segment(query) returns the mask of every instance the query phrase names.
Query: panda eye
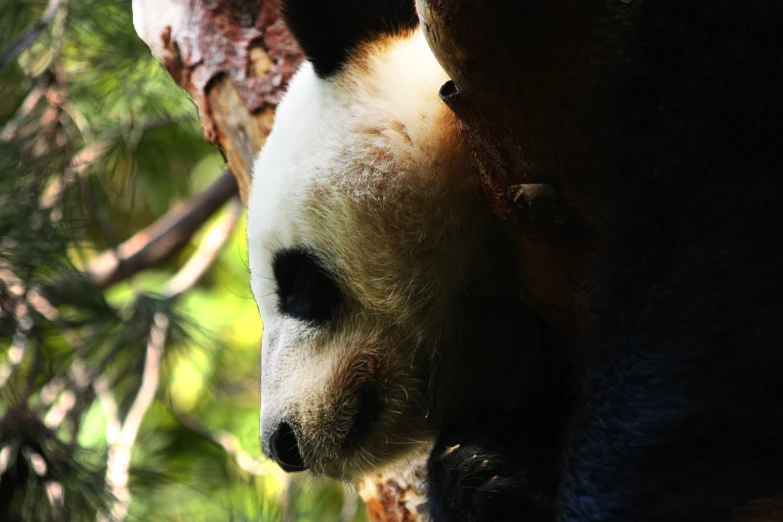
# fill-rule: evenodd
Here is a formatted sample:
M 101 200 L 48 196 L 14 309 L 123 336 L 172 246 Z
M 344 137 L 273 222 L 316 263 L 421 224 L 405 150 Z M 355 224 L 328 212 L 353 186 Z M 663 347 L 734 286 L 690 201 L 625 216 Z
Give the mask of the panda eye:
M 332 319 L 341 298 L 341 294 L 338 285 L 315 255 L 300 249 L 278 251 L 275 255 L 273 262 L 273 272 L 277 283 L 278 307 L 280 313 L 300 320 L 318 323 L 326 322 Z

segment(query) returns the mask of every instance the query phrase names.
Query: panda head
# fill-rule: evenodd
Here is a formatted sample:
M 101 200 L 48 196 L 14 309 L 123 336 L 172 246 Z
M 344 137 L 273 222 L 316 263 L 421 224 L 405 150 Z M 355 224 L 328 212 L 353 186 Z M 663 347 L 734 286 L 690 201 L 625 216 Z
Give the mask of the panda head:
M 289 1 L 283 6 L 284 17 L 308 58 L 294 76 L 277 110 L 274 128 L 255 163 L 248 217 L 248 239 L 252 289 L 264 322 L 261 386 L 261 434 L 263 451 L 287 471 L 303 470 L 348 480 L 386 465 L 428 445 L 439 420 L 436 376 L 448 357 L 466 350 L 465 300 L 468 292 L 497 275 L 485 258 L 493 221 L 482 195 L 478 174 L 453 117 L 437 93 L 448 78 L 431 53 L 419 29 L 413 1 Z

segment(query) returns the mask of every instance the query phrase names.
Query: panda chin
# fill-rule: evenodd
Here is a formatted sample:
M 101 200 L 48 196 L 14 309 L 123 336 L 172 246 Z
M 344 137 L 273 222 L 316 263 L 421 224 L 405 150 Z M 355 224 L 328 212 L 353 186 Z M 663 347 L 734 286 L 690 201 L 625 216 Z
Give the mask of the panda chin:
M 389 469 L 395 469 L 405 464 L 410 456 L 418 454 L 423 450 L 431 448 L 431 441 L 418 441 L 414 444 L 396 445 L 390 453 L 383 449 L 389 447 L 385 436 L 380 430 L 380 422 L 369 428 L 361 442 L 354 442 L 355 435 L 351 434 L 338 453 L 337 458 L 319 462 L 308 470 L 313 474 L 345 482 L 352 482 L 360 478 Z

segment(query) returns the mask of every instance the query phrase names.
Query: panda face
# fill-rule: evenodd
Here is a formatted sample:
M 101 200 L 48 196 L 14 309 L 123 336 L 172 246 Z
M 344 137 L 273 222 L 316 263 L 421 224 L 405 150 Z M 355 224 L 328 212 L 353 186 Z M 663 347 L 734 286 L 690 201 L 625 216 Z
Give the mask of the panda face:
M 261 433 L 264 451 L 288 471 L 306 470 L 346 480 L 370 472 L 427 445 L 431 439 L 433 374 L 441 353 L 460 341 L 444 335 L 461 316 L 460 299 L 476 272 L 476 253 L 491 216 L 482 201 L 477 173 L 449 110 L 438 97 L 439 87 L 448 79 L 431 54 L 419 30 L 363 46 L 340 72 L 325 79 L 318 76 L 309 62 L 302 64 L 277 111 L 274 129 L 256 162 L 248 215 L 248 237 L 252 287 L 263 321 L 261 393 L 262 401 Z

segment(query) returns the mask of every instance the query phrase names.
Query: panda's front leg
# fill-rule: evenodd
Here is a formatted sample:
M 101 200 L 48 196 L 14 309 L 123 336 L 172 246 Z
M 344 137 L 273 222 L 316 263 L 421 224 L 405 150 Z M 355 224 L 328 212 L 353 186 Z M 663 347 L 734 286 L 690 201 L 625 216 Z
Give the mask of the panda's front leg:
M 557 448 L 532 448 L 525 443 L 530 439 L 516 431 L 516 421 L 508 424 L 489 421 L 494 415 L 483 415 L 480 419 L 473 418 L 463 421 L 444 432 L 432 451 L 428 461 L 428 501 L 431 521 L 436 522 L 552 522 L 554 518 L 551 506 L 553 489 L 551 478 Z

